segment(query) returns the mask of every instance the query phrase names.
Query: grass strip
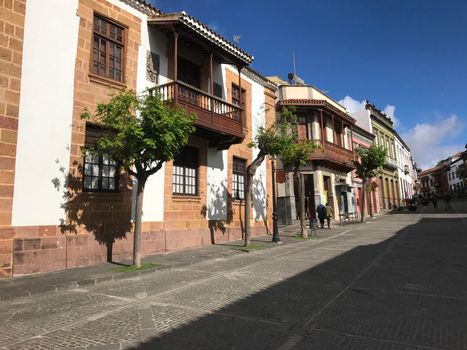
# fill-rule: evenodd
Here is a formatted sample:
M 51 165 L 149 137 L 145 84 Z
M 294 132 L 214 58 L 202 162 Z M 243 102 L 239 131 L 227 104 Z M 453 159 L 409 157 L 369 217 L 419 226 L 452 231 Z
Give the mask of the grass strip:
M 119 267 L 114 269 L 114 271 L 119 272 L 133 272 L 142 270 L 153 269 L 157 269 L 162 265 L 155 263 L 143 263 L 142 262 L 141 267 L 138 268 L 134 265 L 128 265 Z

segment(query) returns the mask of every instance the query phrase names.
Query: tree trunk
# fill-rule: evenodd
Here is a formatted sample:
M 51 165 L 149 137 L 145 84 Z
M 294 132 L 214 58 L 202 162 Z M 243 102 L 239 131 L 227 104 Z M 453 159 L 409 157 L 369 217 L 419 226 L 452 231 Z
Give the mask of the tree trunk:
M 251 200 L 252 186 L 253 178 L 255 174 L 257 169 L 261 164 L 265 158 L 266 154 L 260 151 L 256 158 L 254 159 L 252 163 L 247 166 L 246 175 L 246 183 L 244 217 L 245 221 L 244 228 L 245 233 L 244 238 L 244 246 L 246 247 L 250 245 L 251 239 L 250 229 L 251 229 L 250 225 L 251 213 Z
M 366 196 L 366 181 L 364 178 L 362 181 L 362 186 L 361 211 L 361 222 L 364 222 L 365 220 L 365 208 L 366 200 L 365 202 Z
M 251 238 L 250 234 L 251 204 L 252 182 L 254 174 L 250 174 L 248 170 L 247 173 L 246 183 L 245 200 L 245 206 L 244 210 L 245 210 L 244 216 L 245 220 L 244 227 L 244 246 L 247 247 L 250 245 Z
M 299 202 L 300 212 L 299 212 L 301 231 L 301 235 L 302 237 L 306 237 L 308 236 L 308 232 L 305 221 L 305 204 L 304 185 L 303 174 L 299 173 L 298 174 L 298 184 L 299 198 Z
M 141 238 L 142 216 L 143 198 L 144 192 L 144 188 L 146 180 L 145 178 L 137 179 L 137 192 L 135 212 L 135 229 L 134 236 L 133 259 L 133 265 L 137 267 L 141 267 Z

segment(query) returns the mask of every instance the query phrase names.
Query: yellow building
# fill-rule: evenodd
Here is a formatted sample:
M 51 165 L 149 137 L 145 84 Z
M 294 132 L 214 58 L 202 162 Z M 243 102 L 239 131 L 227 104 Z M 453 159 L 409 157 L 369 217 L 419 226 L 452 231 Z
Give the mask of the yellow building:
M 365 108 L 369 112 L 370 116 L 373 134 L 375 135 L 375 144 L 384 147 L 386 150 L 386 160 L 384 166 L 378 169 L 377 176 L 379 203 L 379 211 L 391 210 L 395 205 L 400 206 L 400 199 L 398 179 L 395 140 L 395 131 L 393 128 L 393 121 L 383 112 L 367 101 Z

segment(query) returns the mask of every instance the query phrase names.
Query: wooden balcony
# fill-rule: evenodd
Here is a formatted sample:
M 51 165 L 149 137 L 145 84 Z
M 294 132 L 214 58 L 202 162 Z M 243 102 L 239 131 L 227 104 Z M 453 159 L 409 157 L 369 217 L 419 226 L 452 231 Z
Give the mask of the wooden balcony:
M 310 159 L 314 161 L 319 162 L 324 166 L 334 169 L 338 171 L 347 173 L 355 169 L 353 162 L 355 158 L 354 151 L 346 149 L 336 144 L 332 143 L 328 141 L 318 140 L 312 140 L 319 147 L 315 151 L 311 156 Z
M 195 124 L 199 135 L 210 139 L 210 146 L 226 149 L 232 144 L 241 142 L 244 138 L 242 118 L 243 118 L 243 110 L 239 107 L 182 82 L 177 81 L 155 87 L 153 91 L 158 92 L 163 100 L 173 104 L 184 108 L 189 114 L 194 113 L 197 117 Z

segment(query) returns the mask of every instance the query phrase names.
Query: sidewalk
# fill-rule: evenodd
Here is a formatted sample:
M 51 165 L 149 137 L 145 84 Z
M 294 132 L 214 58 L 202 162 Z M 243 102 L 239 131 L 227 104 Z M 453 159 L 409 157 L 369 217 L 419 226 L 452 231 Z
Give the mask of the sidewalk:
M 131 264 L 131 261 L 124 261 L 120 263 L 106 263 L 95 266 L 75 268 L 61 271 L 23 276 L 0 280 L 0 302 L 48 292 L 81 287 L 88 285 L 94 285 L 110 281 L 133 278 L 142 274 L 153 273 L 158 270 L 149 269 L 132 272 L 118 272 L 114 270 L 124 264 Z M 156 263 L 162 265 L 158 269 L 168 269 L 186 266 L 204 261 L 219 259 L 241 254 L 255 254 L 255 252 L 246 252 L 240 249 L 244 241 L 236 241 L 229 243 L 205 246 L 177 252 L 147 256 L 141 260 L 145 263 Z M 355 225 L 335 226 L 330 230 L 326 229 L 316 231 L 318 236 L 305 240 L 297 237 L 300 231 L 299 224 L 279 226 L 282 245 L 272 244 L 272 235 L 267 235 L 252 238 L 252 243 L 264 245 L 261 250 L 273 248 L 277 249 L 282 246 L 301 244 L 312 241 L 317 243 L 328 237 L 333 237 Z

